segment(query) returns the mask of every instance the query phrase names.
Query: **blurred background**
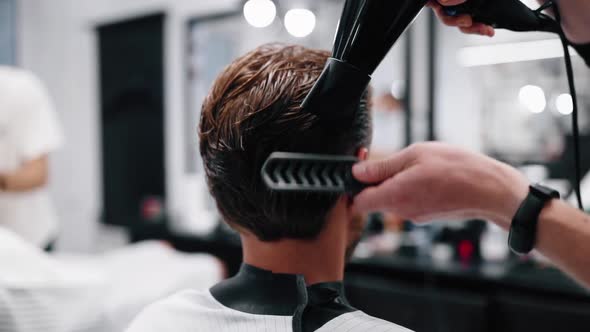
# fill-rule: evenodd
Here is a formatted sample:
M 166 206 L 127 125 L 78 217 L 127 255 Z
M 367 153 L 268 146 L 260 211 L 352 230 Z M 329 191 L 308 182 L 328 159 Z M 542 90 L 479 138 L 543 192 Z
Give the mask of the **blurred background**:
M 50 194 L 60 224 L 55 246 L 57 253 L 99 254 L 143 240 L 165 240 L 179 251 L 208 253 L 224 261 L 231 275 L 242 258 L 238 239 L 221 221 L 207 192 L 198 152 L 196 131 L 201 103 L 215 77 L 232 59 L 263 43 L 279 41 L 330 50 L 343 0 L 112 0 L 90 1 L 62 0 L 0 0 L 0 64 L 21 67 L 36 74 L 47 87 L 65 137 L 65 145 L 50 156 Z M 521 168 L 532 181 L 548 183 L 570 198 L 573 170 L 571 124 L 572 100 L 567 86 L 562 48 L 557 36 L 541 33 L 512 33 L 498 30 L 496 38 L 468 36 L 441 25 L 429 10 L 424 10 L 372 77 L 375 135 L 371 158 L 380 158 L 417 141 L 440 140 L 484 153 Z M 506 234 L 478 219 L 465 223 L 454 220 L 418 227 L 393 215 L 371 215 L 363 242 L 358 247 L 347 274 L 348 295 L 353 304 L 371 314 L 420 331 L 553 331 L 566 325 L 570 331 L 586 331 L 590 323 L 590 295 L 556 270 L 540 255 L 517 259 L 508 251 Z M 590 71 L 576 54 L 573 58 L 579 96 L 583 174 L 590 170 L 590 155 L 585 147 L 590 141 Z M 590 199 L 590 181 L 581 191 Z M 532 6 L 536 1 L 523 1 Z

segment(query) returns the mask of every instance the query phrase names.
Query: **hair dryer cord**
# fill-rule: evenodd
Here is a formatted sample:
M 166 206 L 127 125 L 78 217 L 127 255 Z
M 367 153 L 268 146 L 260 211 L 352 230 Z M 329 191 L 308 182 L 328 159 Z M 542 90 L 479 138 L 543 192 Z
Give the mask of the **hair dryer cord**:
M 581 194 L 580 184 L 582 176 L 581 171 L 579 130 L 578 117 L 578 104 L 571 58 L 569 50 L 569 43 L 563 29 L 560 28 L 558 33 L 560 37 L 563 47 L 567 78 L 571 96 L 573 109 L 572 114 L 572 128 L 573 134 L 575 179 L 573 185 L 577 200 L 580 210 L 584 211 Z M 557 4 L 553 2 L 548 2 L 553 5 L 553 9 L 555 14 L 555 18 L 557 22 L 561 27 L 561 19 L 560 12 Z

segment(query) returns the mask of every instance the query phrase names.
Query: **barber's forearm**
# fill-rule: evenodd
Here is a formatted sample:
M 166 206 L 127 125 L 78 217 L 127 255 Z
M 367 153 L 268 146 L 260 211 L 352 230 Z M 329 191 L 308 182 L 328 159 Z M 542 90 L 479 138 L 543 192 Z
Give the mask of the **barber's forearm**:
M 559 200 L 551 200 L 545 207 L 539 217 L 537 228 L 537 235 L 535 248 L 560 268 L 585 286 L 590 288 L 590 216 L 566 203 Z M 488 218 L 508 232 L 510 229 L 511 220 L 514 215 L 514 208 L 511 207 L 498 215 L 502 218 Z M 507 194 L 502 194 L 497 197 L 491 197 L 491 201 L 499 201 Z M 522 203 L 522 198 L 515 198 L 514 203 Z M 504 203 L 500 205 L 517 205 Z M 506 186 L 511 182 L 507 181 Z
M 24 192 L 33 190 L 42 187 L 47 183 L 48 171 L 48 160 L 47 156 L 43 156 L 43 157 L 27 162 L 19 169 L 15 172 L 1 176 L 0 185 L 0 190 L 8 192 Z
M 537 239 L 535 248 L 563 270 L 590 289 L 590 216 L 566 203 L 559 200 L 552 200 L 544 208 L 539 218 L 537 229 Z M 503 182 L 499 180 L 494 188 L 510 188 L 516 194 L 511 194 L 510 190 L 505 191 L 500 190 L 497 195 L 490 194 L 489 202 L 498 202 L 498 208 L 488 210 L 495 217 L 488 218 L 508 232 L 517 207 L 522 201 L 525 194 L 528 189 L 524 182 L 513 180 L 519 178 L 511 167 L 499 168 L 499 172 L 503 170 L 502 176 Z M 503 200 L 506 196 L 510 200 Z
M 584 213 L 562 201 L 554 200 L 545 207 L 539 219 L 538 227 L 536 249 L 549 258 L 557 265 L 587 287 L 590 287 L 590 217 Z

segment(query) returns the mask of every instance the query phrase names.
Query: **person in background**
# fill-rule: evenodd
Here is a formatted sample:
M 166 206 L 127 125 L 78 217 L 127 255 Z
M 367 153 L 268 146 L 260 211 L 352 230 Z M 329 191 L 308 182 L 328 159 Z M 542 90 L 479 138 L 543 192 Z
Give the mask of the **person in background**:
M 55 213 L 51 205 L 46 186 L 48 181 L 48 156 L 62 145 L 63 138 L 53 105 L 47 91 L 41 81 L 30 72 L 10 67 L 0 66 L 0 226 L 10 230 L 35 246 L 50 250 L 57 234 L 58 227 Z

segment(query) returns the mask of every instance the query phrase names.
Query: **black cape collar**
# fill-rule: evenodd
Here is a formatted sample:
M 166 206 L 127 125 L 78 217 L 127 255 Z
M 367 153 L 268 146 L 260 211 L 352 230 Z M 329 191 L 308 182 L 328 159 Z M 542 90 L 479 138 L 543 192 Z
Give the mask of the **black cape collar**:
M 341 281 L 319 283 L 306 287 L 303 275 L 287 274 L 276 274 L 270 271 L 261 269 L 247 264 L 243 264 L 236 276 L 222 282 L 211 288 L 210 292 L 215 299 L 226 307 L 249 314 L 266 315 L 293 316 L 293 331 L 314 331 L 329 321 L 345 313 L 356 311 L 348 302 L 344 294 L 344 288 Z

